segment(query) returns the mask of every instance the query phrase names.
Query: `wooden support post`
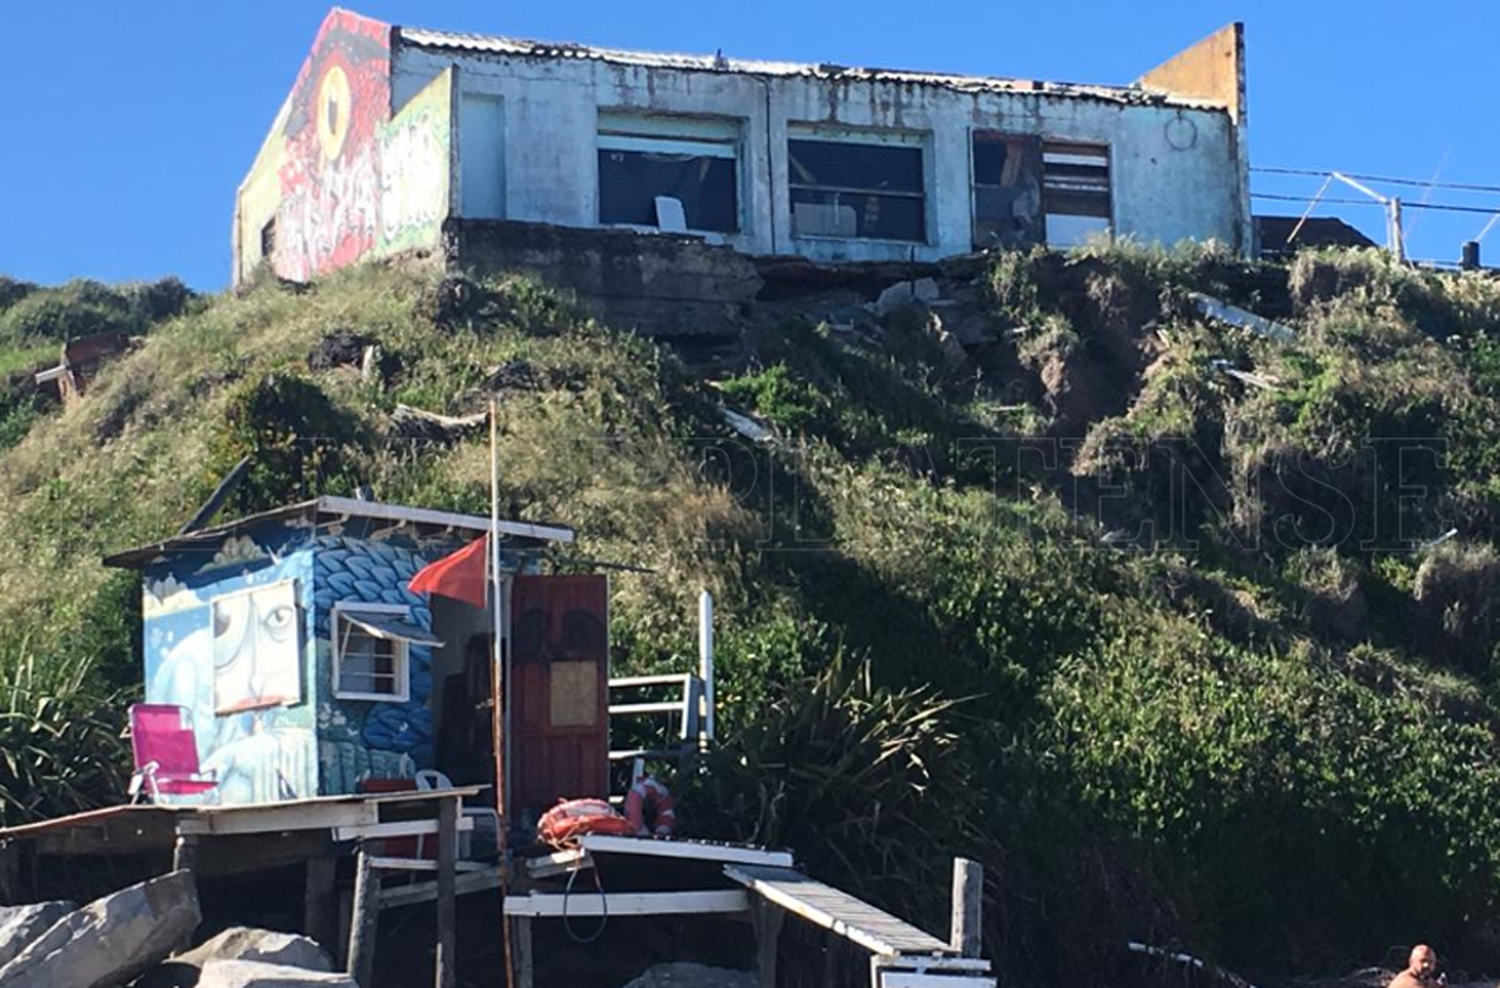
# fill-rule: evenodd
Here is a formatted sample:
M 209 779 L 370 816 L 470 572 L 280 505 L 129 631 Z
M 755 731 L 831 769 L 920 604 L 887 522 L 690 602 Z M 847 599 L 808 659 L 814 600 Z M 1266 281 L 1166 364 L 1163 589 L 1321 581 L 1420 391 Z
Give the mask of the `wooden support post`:
M 981 916 L 983 892 L 983 870 L 979 862 L 957 857 L 954 861 L 950 944 L 962 957 L 976 958 L 981 956 L 982 946 Z
M 459 797 L 444 797 L 438 800 L 439 832 L 437 882 L 437 948 L 435 958 L 435 988 L 455 988 L 457 983 L 456 952 L 456 862 L 457 853 Z
M 20 891 L 19 851 L 11 841 L 2 841 L 0 845 L 0 904 L 10 906 L 19 904 L 23 902 Z
M 303 932 L 332 953 L 338 936 L 335 915 L 337 907 L 336 880 L 337 861 L 330 854 L 308 858 L 305 865 L 304 914 Z
M 777 962 L 779 937 L 785 914 L 781 908 L 758 898 L 751 904 L 751 917 L 757 944 L 757 968 L 760 988 L 775 988 L 777 977 Z
M 513 933 L 512 942 L 514 948 L 515 988 L 534 988 L 534 957 L 532 943 L 532 917 L 517 917 L 511 920 Z
M 346 971 L 362 988 L 368 988 L 372 985 L 377 935 L 380 875 L 372 866 L 365 848 L 361 845 L 356 858 L 356 874 L 354 898 L 350 929 Z
M 199 839 L 197 835 L 179 833 L 176 838 L 173 856 L 173 870 L 191 870 L 196 867 L 198 854 L 198 843 Z

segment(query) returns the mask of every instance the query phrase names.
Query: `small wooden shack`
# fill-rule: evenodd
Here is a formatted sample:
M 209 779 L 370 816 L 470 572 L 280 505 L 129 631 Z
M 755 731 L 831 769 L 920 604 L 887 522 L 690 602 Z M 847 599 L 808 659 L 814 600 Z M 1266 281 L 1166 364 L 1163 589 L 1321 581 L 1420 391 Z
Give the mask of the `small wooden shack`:
M 562 797 L 609 797 L 609 764 L 696 750 L 713 737 L 711 600 L 703 598 L 700 672 L 609 680 L 608 586 L 599 575 L 542 575 L 542 555 L 575 537 L 566 526 L 516 522 L 341 497 L 322 497 L 118 553 L 105 563 L 141 573 L 145 701 L 185 712 L 208 788 L 199 795 L 160 794 L 152 805 L 123 805 L 0 831 L 0 898 L 6 903 L 96 895 L 172 867 L 193 870 L 209 920 L 272 923 L 306 932 L 334 950 L 362 985 L 412 983 L 413 971 L 431 963 L 439 988 L 456 985 L 460 926 L 471 972 L 478 956 L 486 984 L 622 983 L 645 964 L 705 953 L 738 967 L 752 960 L 762 988 L 775 988 L 784 918 L 858 956 L 858 965 L 819 962 L 819 984 L 866 981 L 878 988 L 994 988 L 989 964 L 978 956 L 980 877 L 973 867 L 956 879 L 953 933 L 943 940 L 800 872 L 790 851 L 669 837 L 588 835 L 560 850 L 535 840 L 536 817 Z M 485 606 L 411 591 L 410 581 L 425 566 L 487 536 L 491 538 Z M 413 957 L 410 938 L 376 952 L 384 910 L 431 911 L 434 958 Z M 669 748 L 610 748 L 610 716 L 670 719 Z M 611 687 L 625 694 L 670 688 L 681 698 L 610 703 Z
M 355 793 L 434 768 L 458 784 L 494 785 L 493 647 L 498 605 L 507 668 L 516 681 L 509 706 L 517 756 L 508 773 L 518 814 L 532 818 L 563 796 L 608 796 L 607 584 L 603 576 L 540 576 L 538 559 L 547 546 L 571 543 L 575 534 L 565 526 L 499 521 L 500 585 L 483 608 L 448 597 L 413 593 L 407 584 L 422 567 L 487 534 L 489 518 L 346 498 L 324 497 L 115 554 L 105 563 L 141 572 L 145 700 L 190 710 L 203 766 L 219 783 L 202 796 L 163 797 L 173 803 L 239 806 Z

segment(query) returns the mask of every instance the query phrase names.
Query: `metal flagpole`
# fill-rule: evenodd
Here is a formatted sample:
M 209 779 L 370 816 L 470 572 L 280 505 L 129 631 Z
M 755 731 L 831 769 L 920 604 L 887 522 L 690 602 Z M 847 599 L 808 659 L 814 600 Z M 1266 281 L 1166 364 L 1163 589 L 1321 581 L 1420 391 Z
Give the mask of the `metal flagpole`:
M 501 573 L 499 522 L 498 401 L 492 397 L 489 410 L 491 475 L 491 514 L 488 538 L 490 567 L 491 609 L 493 620 L 493 658 L 491 674 L 492 691 L 492 732 L 496 773 L 495 778 L 495 798 L 499 819 L 497 838 L 502 900 L 508 891 L 507 831 L 509 827 L 505 717 L 504 647 L 505 611 Z M 513 985 L 510 920 L 504 915 L 503 908 L 501 916 L 506 985 Z

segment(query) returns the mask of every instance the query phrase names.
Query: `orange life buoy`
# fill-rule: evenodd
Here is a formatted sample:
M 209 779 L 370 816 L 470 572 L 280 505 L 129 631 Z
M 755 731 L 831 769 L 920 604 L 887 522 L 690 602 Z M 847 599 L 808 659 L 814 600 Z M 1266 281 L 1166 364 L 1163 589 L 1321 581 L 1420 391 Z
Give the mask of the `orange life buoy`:
M 605 800 L 586 798 L 585 799 L 563 800 L 546 812 L 538 822 L 537 835 L 544 842 L 560 848 L 576 842 L 577 837 L 586 834 L 631 835 L 637 832 L 635 825 L 617 812 Z
M 625 818 L 634 829 L 634 833 L 641 836 L 652 835 L 659 837 L 669 837 L 675 829 L 675 804 L 666 786 L 651 776 L 642 775 L 634 784 L 626 797 L 624 807 Z M 652 808 L 654 816 L 653 826 L 649 828 L 646 823 L 646 807 L 648 803 Z

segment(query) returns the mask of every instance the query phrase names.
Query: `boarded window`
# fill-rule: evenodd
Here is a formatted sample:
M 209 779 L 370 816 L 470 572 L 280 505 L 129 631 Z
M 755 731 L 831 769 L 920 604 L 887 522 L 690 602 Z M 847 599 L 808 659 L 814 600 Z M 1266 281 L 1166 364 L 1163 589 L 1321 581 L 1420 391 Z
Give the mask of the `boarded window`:
M 1049 141 L 1043 146 L 1044 196 L 1046 215 L 1047 242 L 1054 246 L 1071 246 L 1083 243 L 1092 234 L 1109 232 L 1112 212 L 1109 159 L 1109 148 L 1105 145 L 1081 144 Z
M 978 130 L 973 133 L 972 147 L 974 210 L 974 246 L 979 249 L 999 246 L 1010 249 L 1024 249 L 1046 241 L 1042 195 L 1043 156 L 1041 140 L 1035 136 L 1006 134 L 994 131 Z
M 740 229 L 737 127 L 731 124 L 663 121 L 659 118 L 642 118 L 633 128 L 631 119 L 602 117 L 598 139 L 599 215 L 600 224 L 650 227 L 671 230 L 735 233 Z
M 920 146 L 843 141 L 796 139 L 788 141 L 793 234 L 804 236 L 820 236 L 926 242 L 924 166 Z
M 558 662 L 552 664 L 549 702 L 550 724 L 554 727 L 592 727 L 598 722 L 599 698 L 599 668 L 597 663 L 586 661 Z

